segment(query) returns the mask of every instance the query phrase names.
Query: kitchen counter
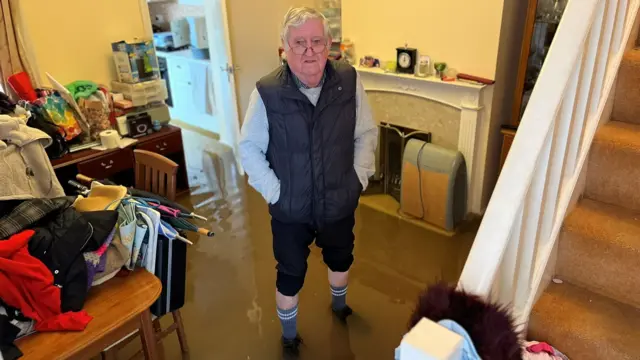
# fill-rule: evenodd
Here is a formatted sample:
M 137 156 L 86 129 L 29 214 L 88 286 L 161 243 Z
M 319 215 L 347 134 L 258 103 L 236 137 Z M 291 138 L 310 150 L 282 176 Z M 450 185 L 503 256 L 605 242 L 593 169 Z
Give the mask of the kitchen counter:
M 211 63 L 209 59 L 197 59 L 193 57 L 193 53 L 189 48 L 184 50 L 167 52 L 155 50 L 158 57 L 173 58 L 179 58 L 202 63 L 207 64 Z

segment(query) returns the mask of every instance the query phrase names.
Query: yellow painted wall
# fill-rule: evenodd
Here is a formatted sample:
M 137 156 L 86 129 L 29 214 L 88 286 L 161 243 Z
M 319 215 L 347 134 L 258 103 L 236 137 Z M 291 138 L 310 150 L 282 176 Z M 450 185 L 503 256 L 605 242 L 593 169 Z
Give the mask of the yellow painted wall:
M 407 42 L 410 47 L 418 48 L 420 53 L 431 56 L 433 61 L 443 61 L 459 71 L 489 78 L 494 78 L 496 71 L 496 65 L 502 16 L 503 0 L 448 0 L 444 1 L 426 0 L 382 1 L 362 0 L 342 0 L 343 36 L 352 40 L 355 44 L 357 56 L 372 55 L 385 60 L 394 60 L 396 55 L 396 47 L 402 46 Z
M 115 77 L 115 69 L 111 55 L 111 43 L 120 40 L 143 37 L 145 33 L 141 10 L 147 11 L 146 3 L 134 0 L 20 0 L 17 2 L 23 23 L 22 25 L 35 57 L 36 67 L 40 73 L 41 84 L 49 85 L 44 73 L 48 72 L 63 84 L 76 80 L 90 80 L 108 85 Z

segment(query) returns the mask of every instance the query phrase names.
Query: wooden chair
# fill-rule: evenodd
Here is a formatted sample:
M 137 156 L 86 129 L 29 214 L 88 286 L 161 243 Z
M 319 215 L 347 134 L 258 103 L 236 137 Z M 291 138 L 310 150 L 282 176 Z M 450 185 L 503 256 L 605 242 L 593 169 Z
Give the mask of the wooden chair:
M 157 194 L 173 201 L 176 196 L 176 185 L 178 164 L 167 158 L 159 154 L 144 150 L 138 150 L 134 150 L 135 164 L 135 188 Z M 180 310 L 172 311 L 173 322 L 167 329 L 163 330 L 159 321 L 161 319 L 156 317 L 153 321 L 154 336 L 160 353 L 160 357 L 163 357 L 162 350 L 162 340 L 168 335 L 176 331 L 183 356 L 189 353 L 187 342 Z M 107 349 L 103 353 L 103 359 L 115 359 L 116 352 L 121 349 L 134 339 L 138 332 L 133 332 L 130 336 Z
M 138 150 L 134 150 L 135 164 L 135 188 L 142 190 L 151 192 L 167 198 L 172 201 L 175 200 L 176 192 L 176 187 L 178 164 L 167 158 L 159 154 L 144 150 Z
M 86 300 L 84 308 L 93 318 L 84 331 L 78 332 L 53 332 L 37 333 L 18 340 L 16 344 L 24 355 L 24 359 L 35 360 L 65 359 L 78 360 L 86 360 L 98 354 L 107 346 L 133 331 L 140 332 L 143 346 L 143 353 L 148 360 L 155 360 L 160 358 L 156 345 L 155 334 L 149 308 L 161 293 L 162 286 L 158 278 L 144 269 L 139 269 L 126 277 L 116 277 L 103 284 L 91 289 Z

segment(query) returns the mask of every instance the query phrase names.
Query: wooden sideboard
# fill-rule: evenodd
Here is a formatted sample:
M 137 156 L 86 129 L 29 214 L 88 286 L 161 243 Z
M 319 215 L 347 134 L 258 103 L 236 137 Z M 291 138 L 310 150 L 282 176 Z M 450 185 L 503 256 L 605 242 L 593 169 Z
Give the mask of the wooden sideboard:
M 504 165 L 505 161 L 515 137 L 517 127 L 503 126 L 501 130 L 501 134 L 503 135 L 503 140 L 501 152 L 500 165 L 500 171 Z
M 123 186 L 133 186 L 135 178 L 134 169 L 134 160 L 133 149 L 140 149 L 154 152 L 165 156 L 176 162 L 179 166 L 177 177 L 177 193 L 187 192 L 189 188 L 181 131 L 178 127 L 168 125 L 157 132 L 140 138 L 132 145 L 122 149 L 115 149 L 103 151 L 88 149 L 68 154 L 60 158 L 51 161 L 54 171 L 67 194 L 75 194 L 74 188 L 68 185 L 68 180 L 75 180 L 76 175 L 80 173 L 89 177 L 99 179 L 109 179 Z

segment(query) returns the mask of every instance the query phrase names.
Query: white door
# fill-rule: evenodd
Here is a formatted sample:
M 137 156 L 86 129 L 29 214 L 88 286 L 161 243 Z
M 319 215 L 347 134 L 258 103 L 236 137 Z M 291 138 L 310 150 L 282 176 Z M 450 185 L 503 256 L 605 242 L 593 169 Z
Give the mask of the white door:
M 233 148 L 238 160 L 237 146 L 240 128 L 249 100 L 250 95 L 259 79 L 279 66 L 278 49 L 280 45 L 280 29 L 283 16 L 290 6 L 313 6 L 314 0 L 284 0 L 266 1 L 244 0 L 205 0 L 205 6 L 207 29 L 209 38 L 212 70 L 212 83 L 215 100 L 218 118 L 221 123 L 221 141 Z M 243 175 L 243 169 L 238 162 L 238 168 Z

